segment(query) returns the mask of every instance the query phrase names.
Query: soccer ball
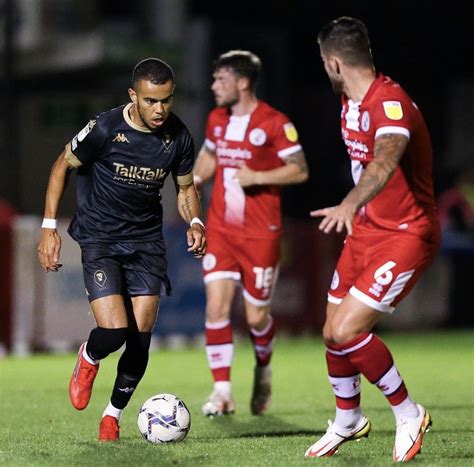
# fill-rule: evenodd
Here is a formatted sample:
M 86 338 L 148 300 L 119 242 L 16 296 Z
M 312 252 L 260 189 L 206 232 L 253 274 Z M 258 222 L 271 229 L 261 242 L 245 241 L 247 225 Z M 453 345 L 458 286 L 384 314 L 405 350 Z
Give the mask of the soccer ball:
M 152 396 L 142 404 L 138 414 L 137 424 L 140 432 L 147 442 L 157 444 L 162 443 L 182 441 L 187 435 L 190 429 L 191 423 L 191 418 L 190 413 L 184 402 L 176 396 L 171 394 L 163 393 Z

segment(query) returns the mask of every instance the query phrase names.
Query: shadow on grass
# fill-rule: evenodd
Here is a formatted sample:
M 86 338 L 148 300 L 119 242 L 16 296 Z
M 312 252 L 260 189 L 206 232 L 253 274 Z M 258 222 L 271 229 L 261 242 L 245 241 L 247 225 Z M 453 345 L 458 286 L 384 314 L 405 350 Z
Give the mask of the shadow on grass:
M 299 436 L 307 436 L 316 437 L 321 436 L 325 433 L 325 429 L 308 429 L 301 426 L 283 421 L 281 418 L 271 415 L 267 415 L 260 417 L 255 417 L 248 421 L 240 421 L 231 415 L 226 416 L 220 416 L 213 419 L 209 419 L 209 423 L 218 430 L 221 438 L 248 438 L 271 437 L 276 438 L 280 437 Z M 393 437 L 395 432 L 395 427 L 392 429 L 377 429 L 375 426 L 372 432 L 372 436 Z M 428 436 L 437 435 L 452 435 L 452 430 L 446 429 L 438 429 L 434 427 Z M 459 433 L 473 433 L 474 429 L 464 428 Z M 205 436 L 200 439 L 215 439 L 217 433 L 213 433 L 209 436 Z
M 253 418 L 249 421 L 240 421 L 231 415 L 226 416 L 221 416 L 209 419 L 209 423 L 219 430 L 223 434 L 225 438 L 247 438 L 270 437 L 307 436 L 315 436 L 324 434 L 323 430 L 309 430 L 297 425 L 285 422 L 281 418 L 271 415 L 267 415 Z

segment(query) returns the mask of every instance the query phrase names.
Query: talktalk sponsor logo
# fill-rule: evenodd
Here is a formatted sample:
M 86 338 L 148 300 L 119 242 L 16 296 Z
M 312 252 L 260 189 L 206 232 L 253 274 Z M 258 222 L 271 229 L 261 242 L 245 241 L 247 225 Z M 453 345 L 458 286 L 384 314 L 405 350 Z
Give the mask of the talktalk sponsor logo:
M 147 167 L 131 166 L 126 166 L 120 163 L 112 163 L 115 167 L 115 178 L 120 177 L 131 179 L 139 180 L 154 181 L 160 180 L 166 176 L 166 171 L 160 168 L 152 169 Z

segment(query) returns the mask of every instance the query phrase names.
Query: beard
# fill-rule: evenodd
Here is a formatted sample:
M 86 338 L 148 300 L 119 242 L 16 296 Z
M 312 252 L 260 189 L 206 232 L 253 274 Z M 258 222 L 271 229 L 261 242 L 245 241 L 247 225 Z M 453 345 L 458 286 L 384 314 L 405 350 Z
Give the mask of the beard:
M 332 86 L 333 92 L 337 95 L 342 95 L 344 92 L 344 84 L 342 80 L 340 80 L 333 78 L 330 77 L 330 79 Z
M 147 118 L 145 112 L 143 112 L 141 108 L 139 102 L 138 104 L 137 102 L 136 107 L 137 112 L 141 119 L 143 123 L 144 127 L 151 131 L 156 131 L 159 127 L 152 125 L 148 124 L 147 120 L 145 119 Z M 164 124 L 168 116 L 169 115 L 165 113 L 165 115 L 163 115 L 162 125 Z
M 150 130 L 155 130 L 156 128 L 150 126 L 147 122 L 146 117 L 144 113 L 140 107 L 139 103 L 137 103 L 136 106 L 137 111 L 145 127 Z
M 221 99 L 220 102 L 216 100 L 216 103 L 217 107 L 231 107 L 238 103 L 239 101 L 239 97 L 237 93 L 235 93 L 235 94 L 224 99 Z

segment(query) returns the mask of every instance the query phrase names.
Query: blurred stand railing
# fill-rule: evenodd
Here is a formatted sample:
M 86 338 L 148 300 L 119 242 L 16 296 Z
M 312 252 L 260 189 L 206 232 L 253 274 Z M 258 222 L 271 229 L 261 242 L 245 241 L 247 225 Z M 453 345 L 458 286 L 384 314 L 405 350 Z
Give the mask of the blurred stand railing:
M 41 219 L 37 216 L 18 216 L 13 223 L 10 232 L 0 234 L 0 248 L 4 274 L 1 283 L 1 344 L 3 349 L 19 356 L 36 351 L 70 351 L 87 337 L 94 323 L 84 291 L 79 247 L 67 234 L 68 219 L 62 219 L 58 225 L 63 241 L 61 253 L 62 269 L 57 273 L 44 273 L 36 259 Z M 342 237 L 320 234 L 315 221 L 286 219 L 282 245 L 282 255 L 279 278 L 273 299 L 273 314 L 281 334 L 301 335 L 306 334 L 320 335 L 325 313 L 326 295 L 342 242 Z M 202 339 L 205 316 L 205 296 L 201 273 L 201 264 L 186 252 L 185 227 L 181 219 L 167 224 L 164 232 L 167 243 L 169 274 L 173 284 L 173 296 L 163 297 L 154 338 L 158 344 L 177 337 L 187 339 Z M 440 256 L 412 292 L 397 309 L 393 316 L 382 320 L 380 327 L 387 329 L 417 329 L 443 326 L 448 314 L 449 298 L 449 266 L 444 257 Z M 232 317 L 237 332 L 247 333 L 239 296 L 235 303 Z

